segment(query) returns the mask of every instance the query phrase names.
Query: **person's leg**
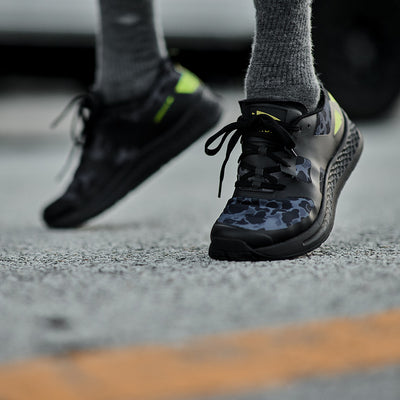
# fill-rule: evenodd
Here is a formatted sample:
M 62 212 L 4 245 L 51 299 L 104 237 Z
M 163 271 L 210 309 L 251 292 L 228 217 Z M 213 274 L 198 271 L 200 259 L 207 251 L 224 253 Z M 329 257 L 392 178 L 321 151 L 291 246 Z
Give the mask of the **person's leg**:
M 101 92 L 106 103 L 114 103 L 141 97 L 147 94 L 154 82 L 158 73 L 161 61 L 167 54 L 161 26 L 154 9 L 153 0 L 99 0 L 100 10 L 100 28 L 97 36 L 96 45 L 97 65 L 95 85 L 95 90 Z
M 78 114 L 85 126 L 79 136 L 79 143 L 83 143 L 81 161 L 65 193 L 44 210 L 43 218 L 48 226 L 57 228 L 76 227 L 107 209 L 150 176 L 171 159 L 185 149 L 217 123 L 221 114 L 221 108 L 213 95 L 197 77 L 185 69 L 176 70 L 168 59 L 154 12 L 153 0 L 99 0 L 101 11 L 101 29 L 97 38 L 97 53 L 98 67 L 93 91 L 77 98 L 79 105 Z
M 359 159 L 362 149 L 362 136 L 331 95 L 319 84 L 314 70 L 311 49 L 311 0 L 254 0 L 257 14 L 257 28 L 250 67 L 246 79 L 247 100 L 240 102 L 242 114 L 237 122 L 229 125 L 211 137 L 206 144 L 206 154 L 215 155 L 223 144 L 210 148 L 217 139 L 225 141 L 230 133 L 236 131 L 229 142 L 227 154 L 221 170 L 220 181 L 221 185 L 227 160 L 235 145 L 240 140 L 242 147 L 234 193 L 212 229 L 209 253 L 212 258 L 227 260 L 267 260 L 291 258 L 305 254 L 320 246 L 327 238 L 333 226 L 336 203 L 342 187 Z
M 311 112 L 315 109 L 319 100 L 320 86 L 314 69 L 312 53 L 311 24 L 311 6 L 312 0 L 292 0 L 288 1 L 276 0 L 254 0 L 256 11 L 256 29 L 251 59 L 246 78 L 245 85 L 247 98 L 262 98 L 274 101 L 295 101 L 301 103 Z

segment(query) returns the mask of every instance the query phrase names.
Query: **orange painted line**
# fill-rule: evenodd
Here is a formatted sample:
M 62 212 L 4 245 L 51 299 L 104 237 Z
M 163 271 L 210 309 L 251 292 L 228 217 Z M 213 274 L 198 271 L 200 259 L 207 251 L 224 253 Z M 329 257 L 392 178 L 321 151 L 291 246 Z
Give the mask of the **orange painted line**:
M 288 327 L 217 335 L 190 341 L 183 344 L 164 346 L 140 346 L 117 349 L 83 352 L 60 357 L 38 359 L 0 366 L 0 400 L 140 400 L 179 399 L 205 395 L 230 394 L 245 391 L 267 388 L 303 378 L 354 371 L 400 363 L 400 310 L 393 310 L 374 315 L 355 319 L 336 319 Z

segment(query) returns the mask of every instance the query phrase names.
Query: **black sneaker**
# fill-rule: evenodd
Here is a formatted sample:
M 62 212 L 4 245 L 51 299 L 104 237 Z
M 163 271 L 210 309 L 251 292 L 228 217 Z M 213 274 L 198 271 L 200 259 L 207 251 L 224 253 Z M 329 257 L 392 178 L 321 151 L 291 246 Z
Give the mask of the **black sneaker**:
M 79 114 L 84 124 L 81 134 L 81 142 L 83 146 L 80 162 L 71 183 L 64 194 L 44 210 L 43 217 L 48 226 L 56 228 L 69 228 L 78 226 L 107 209 L 150 176 L 171 159 L 189 146 L 219 121 L 221 109 L 215 97 L 196 76 L 186 70 L 176 71 L 168 61 L 162 64 L 159 76 L 149 96 L 144 100 L 109 106 L 103 104 L 100 95 L 92 93 L 79 97 Z
M 319 106 L 315 112 L 307 113 L 302 105 L 294 103 L 269 103 L 264 100 L 247 100 L 240 102 L 242 113 L 237 122 L 229 125 L 213 136 L 206 142 L 206 154 L 213 155 L 218 152 L 231 132 L 235 132 L 228 143 L 226 158 L 221 170 L 220 191 L 226 163 L 236 143 L 241 139 L 242 146 L 235 192 L 212 229 L 209 254 L 212 258 L 224 260 L 268 260 L 292 258 L 308 253 L 321 245 L 328 237 L 333 227 L 336 204 L 341 190 L 361 155 L 363 144 L 362 136 L 331 95 L 323 89 Z M 210 145 L 222 135 L 221 141 L 215 149 L 210 149 Z

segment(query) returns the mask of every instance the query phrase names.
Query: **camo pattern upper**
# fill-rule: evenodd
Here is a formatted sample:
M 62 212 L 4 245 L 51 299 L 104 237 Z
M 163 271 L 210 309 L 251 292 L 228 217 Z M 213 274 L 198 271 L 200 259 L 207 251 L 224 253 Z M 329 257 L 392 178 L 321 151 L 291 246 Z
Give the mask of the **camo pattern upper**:
M 300 222 L 309 216 L 314 207 L 314 203 L 311 199 L 303 198 L 279 200 L 256 199 L 246 198 L 231 198 L 228 202 L 223 212 L 216 222 L 254 231 L 260 230 L 271 231 L 286 229 L 291 226 Z
M 315 133 L 315 135 L 327 135 L 330 133 L 331 129 L 331 109 L 330 102 L 327 98 L 324 105 L 324 106 L 321 112 L 318 113 L 318 121 Z
M 311 161 L 307 159 L 300 156 L 298 156 L 296 160 L 296 176 L 299 181 L 301 181 L 309 183 L 312 181 L 311 178 Z
M 282 171 L 297 178 L 297 180 L 308 183 L 312 182 L 311 174 L 311 170 L 312 166 L 311 161 L 301 156 L 297 156 L 295 169 L 282 167 Z M 239 167 L 238 172 L 238 179 L 249 172 L 249 170 L 241 167 Z

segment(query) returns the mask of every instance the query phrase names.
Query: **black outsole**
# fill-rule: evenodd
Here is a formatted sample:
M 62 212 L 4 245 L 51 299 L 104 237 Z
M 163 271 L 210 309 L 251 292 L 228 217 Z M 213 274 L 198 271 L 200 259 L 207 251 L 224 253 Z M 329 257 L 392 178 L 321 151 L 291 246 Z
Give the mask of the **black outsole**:
M 77 228 L 112 206 L 175 157 L 195 142 L 209 130 L 217 124 L 222 114 L 222 109 L 214 95 L 205 86 L 202 90 L 202 95 L 198 103 L 190 109 L 170 131 L 164 133 L 159 139 L 143 150 L 140 157 L 119 172 L 108 186 L 103 188 L 101 193 L 92 199 L 94 200 L 78 211 L 51 221 L 45 221 L 50 228 Z
M 212 241 L 209 250 L 210 257 L 218 260 L 239 261 L 264 261 L 286 259 L 292 259 L 308 253 L 319 247 L 329 236 L 333 227 L 336 208 L 338 198 L 343 187 L 357 163 L 361 155 L 363 147 L 363 140 L 360 133 L 352 122 L 347 120 L 348 125 L 347 132 L 336 154 L 332 159 L 328 167 L 325 182 L 325 193 L 323 197 L 321 209 L 315 222 L 306 231 L 295 237 L 283 242 L 260 248 L 251 248 L 245 241 L 237 239 L 230 239 L 214 236 L 212 234 Z

